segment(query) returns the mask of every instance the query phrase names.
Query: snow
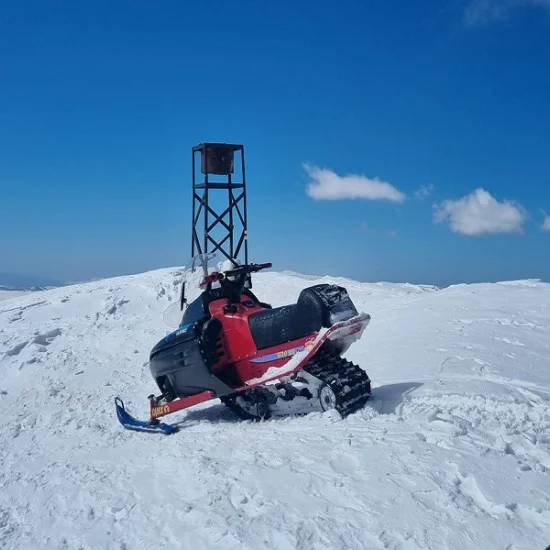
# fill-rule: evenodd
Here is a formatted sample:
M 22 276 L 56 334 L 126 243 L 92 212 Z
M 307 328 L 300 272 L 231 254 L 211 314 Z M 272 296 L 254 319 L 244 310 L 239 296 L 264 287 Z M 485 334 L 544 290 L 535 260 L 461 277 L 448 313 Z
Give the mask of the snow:
M 172 329 L 161 322 L 166 307 L 178 300 L 180 269 L 165 269 L 142 274 L 80 284 L 0 301 L 0 483 L 0 546 L 4 549 L 132 549 L 136 548 L 253 549 L 470 549 L 489 548 L 513 550 L 545 548 L 550 542 L 550 285 L 535 280 L 454 286 L 444 289 L 406 284 L 348 282 L 347 287 L 358 309 L 373 316 L 363 336 L 345 355 L 363 367 L 373 381 L 373 397 L 364 409 L 342 420 L 332 411 L 254 423 L 238 420 L 217 400 L 175 414 L 165 420 L 181 423 L 181 432 L 168 436 L 125 431 L 115 419 L 114 396 L 121 395 L 130 413 L 147 418 L 147 394 L 157 391 L 147 367 L 149 349 Z M 295 301 L 302 287 L 333 280 L 262 271 L 254 277 L 254 293 L 275 306 Z
M 0 287 L 0 301 L 2 301 L 24 295 L 32 291 L 20 290 L 9 290 L 1 289 Z

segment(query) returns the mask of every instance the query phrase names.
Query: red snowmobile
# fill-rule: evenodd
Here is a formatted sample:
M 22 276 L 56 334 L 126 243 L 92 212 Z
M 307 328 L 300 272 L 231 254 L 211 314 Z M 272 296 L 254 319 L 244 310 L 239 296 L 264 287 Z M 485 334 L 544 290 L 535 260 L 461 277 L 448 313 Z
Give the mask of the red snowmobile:
M 251 290 L 251 274 L 270 267 L 272 263 L 239 265 L 233 262 L 229 269 L 209 269 L 216 254 L 208 253 L 194 257 L 184 271 L 179 309 L 184 311 L 179 327 L 157 343 L 150 352 L 150 371 L 161 393 L 157 396 L 150 395 L 150 420 L 138 421 L 127 412 L 120 398 L 115 399 L 118 418 L 124 427 L 135 430 L 177 432 L 176 426 L 159 422 L 159 417 L 217 398 L 243 419 L 268 419 L 273 413 L 335 409 L 344 417 L 362 407 L 370 396 L 370 380 L 365 371 L 342 357 L 353 342 L 359 339 L 370 321 L 370 314 L 358 313 L 345 288 L 337 285 L 318 284 L 302 290 L 295 304 L 274 308 L 258 299 Z M 200 294 L 189 303 L 186 297 L 190 281 L 200 288 Z

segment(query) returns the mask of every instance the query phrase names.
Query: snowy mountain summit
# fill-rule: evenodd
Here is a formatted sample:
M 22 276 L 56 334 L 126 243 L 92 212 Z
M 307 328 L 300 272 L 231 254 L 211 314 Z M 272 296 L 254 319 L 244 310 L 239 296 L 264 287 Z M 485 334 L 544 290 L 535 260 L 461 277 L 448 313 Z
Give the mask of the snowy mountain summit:
M 275 306 L 295 302 L 302 288 L 321 282 L 335 282 L 346 287 L 358 309 L 373 317 L 361 340 L 353 345 L 345 356 L 365 369 L 372 380 L 373 396 L 364 408 L 343 420 L 334 411 L 254 422 L 238 420 L 218 399 L 175 414 L 170 419 L 186 426 L 171 436 L 124 431 L 115 417 L 114 398 L 119 394 L 133 415 L 148 416 L 147 395 L 158 391 L 148 369 L 149 350 L 172 329 L 163 323 L 164 310 L 178 299 L 180 269 L 166 269 L 7 298 L 0 302 L 0 547 L 4 549 L 245 549 L 448 549 L 543 550 L 550 542 L 550 284 L 528 281 L 453 286 L 445 289 L 407 284 L 369 283 L 268 272 L 253 276 L 255 294 Z

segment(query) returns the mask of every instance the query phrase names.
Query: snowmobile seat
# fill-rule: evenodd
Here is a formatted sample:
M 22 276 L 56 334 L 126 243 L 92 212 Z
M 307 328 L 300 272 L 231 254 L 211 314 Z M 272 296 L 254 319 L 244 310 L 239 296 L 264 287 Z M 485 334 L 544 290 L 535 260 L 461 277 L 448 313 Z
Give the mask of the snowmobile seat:
M 316 293 L 304 288 L 299 297 L 297 303 L 269 309 L 252 314 L 249 318 L 249 325 L 253 339 L 258 349 L 263 349 L 306 336 L 319 331 L 323 324 L 324 308 Z

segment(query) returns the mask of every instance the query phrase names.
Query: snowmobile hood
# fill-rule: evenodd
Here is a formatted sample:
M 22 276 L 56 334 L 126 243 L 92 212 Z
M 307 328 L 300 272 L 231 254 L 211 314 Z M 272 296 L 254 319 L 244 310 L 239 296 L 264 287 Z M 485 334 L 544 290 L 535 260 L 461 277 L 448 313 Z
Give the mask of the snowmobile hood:
M 194 323 L 190 323 L 181 326 L 177 329 L 170 333 L 157 343 L 152 349 L 150 353 L 150 359 L 159 352 L 167 349 L 173 346 L 189 340 L 196 336 L 195 325 Z

